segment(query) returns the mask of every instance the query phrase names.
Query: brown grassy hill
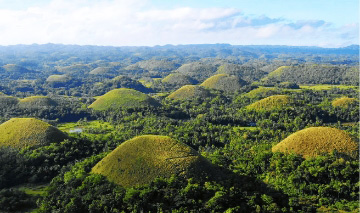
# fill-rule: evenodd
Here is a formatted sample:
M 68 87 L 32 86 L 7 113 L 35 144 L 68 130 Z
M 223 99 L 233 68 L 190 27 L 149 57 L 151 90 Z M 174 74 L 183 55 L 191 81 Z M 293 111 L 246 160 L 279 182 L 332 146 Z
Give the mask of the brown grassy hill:
M 46 145 L 52 142 L 60 142 L 67 138 L 67 135 L 56 128 L 47 123 L 37 119 L 33 118 L 13 118 L 8 121 L 0 125 L 0 146 L 9 146 L 14 148 L 21 149 L 27 147 L 31 147 L 35 146 Z
M 355 98 L 341 97 L 342 98 L 338 98 L 332 101 L 332 106 L 336 107 L 340 107 L 345 108 L 349 107 L 349 105 L 354 104 L 358 102 Z
M 243 86 L 246 85 L 246 82 L 236 76 L 232 76 L 225 74 L 217 74 L 205 80 L 200 86 L 203 86 L 209 88 L 221 90 L 228 92 L 234 92 L 238 90 Z
M 153 180 L 158 177 L 169 177 L 173 175 L 177 175 L 187 177 L 202 178 L 211 175 L 213 167 L 206 159 L 201 156 L 194 150 L 188 146 L 166 136 L 148 135 L 139 136 L 125 142 L 120 145 L 92 168 L 93 173 L 101 174 L 107 177 L 111 181 L 126 187 L 128 187 L 150 183 Z
M 262 111 L 260 110 L 269 111 L 276 109 L 279 109 L 290 104 L 291 101 L 289 96 L 285 95 L 275 95 L 268 97 L 255 102 L 254 103 L 247 106 L 246 108 L 250 110 L 255 110 Z
M 179 100 L 194 99 L 199 98 L 203 98 L 210 97 L 211 95 L 211 93 L 206 89 L 200 86 L 196 85 L 185 85 L 169 95 L 168 98 Z
M 189 76 L 179 73 L 172 73 L 165 77 L 162 81 L 164 83 L 176 85 L 182 86 L 185 85 L 190 85 L 197 84 L 198 82 L 198 81 Z
M 58 105 L 57 104 L 55 101 L 50 98 L 46 96 L 32 96 L 21 99 L 20 98 L 19 107 L 24 108 L 44 108 L 54 106 Z
M 336 149 L 339 152 L 353 157 L 357 157 L 358 148 L 358 144 L 354 141 L 351 138 L 345 131 L 334 128 L 326 127 L 311 127 L 299 131 L 292 134 L 271 149 L 273 152 L 277 152 L 296 153 L 302 155 L 306 158 L 315 157 L 322 153 L 329 153 Z
M 122 88 L 118 89 L 115 89 L 108 92 L 102 96 L 98 98 L 95 102 L 90 105 L 89 108 L 93 108 L 95 110 L 103 110 L 123 108 L 129 108 L 156 107 L 160 105 L 156 100 L 145 94 L 141 92 L 135 90 L 133 89 Z

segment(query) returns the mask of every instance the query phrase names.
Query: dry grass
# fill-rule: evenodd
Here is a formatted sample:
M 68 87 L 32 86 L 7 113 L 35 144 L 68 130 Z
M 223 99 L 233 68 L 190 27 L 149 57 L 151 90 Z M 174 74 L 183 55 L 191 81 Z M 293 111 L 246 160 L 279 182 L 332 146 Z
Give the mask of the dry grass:
M 326 127 L 310 127 L 294 133 L 288 137 L 272 148 L 273 153 L 274 152 L 296 153 L 308 158 L 315 157 L 322 153 L 329 153 L 335 150 L 339 152 L 353 157 L 357 156 L 358 149 L 358 145 L 345 131 L 334 128 Z
M 290 97 L 286 95 L 273 95 L 255 102 L 254 103 L 247 106 L 246 109 L 252 110 L 263 111 L 270 111 L 275 109 L 279 109 L 290 104 Z
M 211 93 L 206 89 L 200 86 L 194 85 L 185 85 L 169 95 L 168 98 L 179 100 L 194 99 L 199 98 L 203 98 L 210 97 L 211 95 Z
M 89 108 L 93 108 L 95 110 L 104 110 L 122 108 L 128 108 L 155 107 L 160 105 L 156 100 L 145 94 L 141 92 L 135 90 L 133 89 L 122 88 L 118 89 L 115 89 L 110 91 L 104 95 L 100 97 L 93 103 L 89 106 Z
M 0 146 L 9 146 L 15 148 L 21 149 L 27 147 L 31 147 L 41 145 L 46 145 L 52 142 L 60 142 L 67 138 L 65 134 L 56 128 L 47 123 L 37 119 L 33 118 L 13 118 L 8 121 L 0 125 Z
M 337 107 L 347 108 L 352 104 L 357 103 L 357 100 L 355 98 L 341 97 L 342 98 L 338 98 L 332 101 L 332 106 Z
M 178 142 L 166 136 L 145 135 L 143 136 L 139 136 L 127 141 L 120 145 L 97 164 L 93 167 L 92 172 L 106 176 L 111 181 L 126 187 L 128 187 L 150 183 L 153 180 L 158 177 L 169 177 L 172 175 L 178 175 L 186 177 L 204 177 L 210 174 L 206 172 L 212 170 L 212 165 L 194 150 L 188 146 Z

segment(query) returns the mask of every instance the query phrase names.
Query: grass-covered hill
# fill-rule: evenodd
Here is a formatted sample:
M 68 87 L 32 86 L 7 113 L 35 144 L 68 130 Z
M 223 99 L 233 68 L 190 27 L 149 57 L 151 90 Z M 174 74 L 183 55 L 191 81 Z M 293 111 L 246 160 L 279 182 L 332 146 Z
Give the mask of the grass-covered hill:
M 20 99 L 19 103 L 19 107 L 24 108 L 45 108 L 47 107 L 56 106 L 57 104 L 54 100 L 49 97 L 45 96 L 32 96 L 21 99 Z
M 91 108 L 95 110 L 106 110 L 110 109 L 129 108 L 136 108 L 155 107 L 160 105 L 156 100 L 145 94 L 141 92 L 137 91 L 133 89 L 123 88 L 119 88 L 121 89 L 115 89 L 108 92 L 99 98 L 88 107 Z
M 186 85 L 190 85 L 197 84 L 198 82 L 198 81 L 191 77 L 180 73 L 171 73 L 162 80 L 162 83 L 170 84 L 175 85 L 181 86 Z
M 0 108 L 5 109 L 3 108 L 8 108 L 14 106 L 18 104 L 19 100 L 18 98 L 10 96 L 8 96 L 2 93 L 0 96 Z
M 289 96 L 285 95 L 273 95 L 255 102 L 247 106 L 246 109 L 260 111 L 269 111 L 277 109 L 279 109 L 290 104 L 291 100 Z
M 35 72 L 24 67 L 14 64 L 6 64 L 8 65 L 4 65 L 3 67 L 5 71 L 15 73 L 28 73 Z
M 91 70 L 91 67 L 85 64 L 75 64 L 73 65 L 60 67 L 56 67 L 59 72 L 68 74 L 72 74 L 87 73 Z
M 39 146 L 43 145 L 47 145 L 53 142 L 60 142 L 67 138 L 67 135 L 56 128 L 47 123 L 37 119 L 33 118 L 13 118 L 5 122 L 0 125 L 0 146 L 6 146 L 15 148 L 20 149 L 27 147 Z
M 186 75 L 187 75 L 201 82 L 202 81 L 211 76 L 217 71 L 217 67 L 216 65 L 200 62 L 194 62 L 190 63 L 184 64 L 175 71 L 177 72 Z
M 234 75 L 239 77 L 244 80 L 248 82 L 258 81 L 259 80 L 267 74 L 267 73 L 253 66 L 249 66 L 237 64 L 233 64 L 227 63 L 218 67 L 216 74 L 225 74 Z
M 101 95 L 113 89 L 124 88 L 134 89 L 141 92 L 146 93 L 152 92 L 152 90 L 151 89 L 146 87 L 141 83 L 129 77 L 121 75 L 109 80 L 106 80 L 95 85 L 94 86 L 91 90 L 92 95 L 97 96 Z
M 167 72 L 175 70 L 180 66 L 176 63 L 171 61 L 165 60 L 156 60 L 152 59 L 150 60 L 146 60 L 140 61 L 134 64 L 130 65 L 125 68 L 127 70 L 131 70 L 136 71 L 143 70 L 153 72 L 151 71 Z
M 302 155 L 306 158 L 315 157 L 322 153 L 329 153 L 335 150 L 340 153 L 348 155 L 348 156 L 357 157 L 358 145 L 345 131 L 334 128 L 326 127 L 311 127 L 299 131 L 292 134 L 272 148 L 272 152 L 279 152 L 294 153 Z
M 243 95 L 250 98 L 263 97 L 267 97 L 273 95 L 280 94 L 282 92 L 279 88 L 271 87 L 259 87 L 257 88 L 252 90 L 245 94 Z
M 359 85 L 359 67 L 343 66 L 336 65 L 332 65 L 302 64 L 304 65 L 282 66 L 270 73 L 262 79 L 262 82 L 272 84 L 282 82 L 291 82 L 299 84 L 344 84 Z
M 50 75 L 46 80 L 47 82 L 62 83 L 66 83 L 71 81 L 71 77 L 65 74 L 61 75 Z
M 113 70 L 113 68 L 109 67 L 98 67 L 94 69 L 89 72 L 89 74 L 94 75 L 103 75 L 107 74 Z
M 175 140 L 167 136 L 149 135 L 145 135 L 136 137 L 123 143 L 93 167 L 92 172 L 106 176 L 111 181 L 126 187 L 128 187 L 145 184 L 149 183 L 158 177 L 169 177 L 173 175 L 187 177 L 204 178 L 212 174 L 212 164 L 209 162 L 190 147 Z
M 227 74 L 217 74 L 205 80 L 201 85 L 207 88 L 210 88 L 224 91 L 229 92 L 234 92 L 238 90 L 243 86 L 247 84 L 245 81 L 240 78 L 236 76 L 231 76 Z
M 183 86 L 174 92 L 169 95 L 168 98 L 174 99 L 177 100 L 183 100 L 196 99 L 198 98 L 203 99 L 211 96 L 211 93 L 206 89 L 200 86 L 196 85 L 187 85 Z
M 340 97 L 342 98 L 338 98 L 332 101 L 332 106 L 337 107 L 348 108 L 349 106 L 349 105 L 353 104 L 358 103 L 357 99 L 353 98 L 345 97 Z

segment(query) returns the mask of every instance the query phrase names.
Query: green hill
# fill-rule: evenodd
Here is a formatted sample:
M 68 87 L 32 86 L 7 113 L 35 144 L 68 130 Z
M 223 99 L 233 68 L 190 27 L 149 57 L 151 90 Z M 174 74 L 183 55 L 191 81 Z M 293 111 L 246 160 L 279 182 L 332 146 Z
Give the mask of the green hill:
M 266 111 L 270 111 L 275 109 L 279 109 L 290 104 L 290 97 L 286 95 L 274 95 L 269 97 L 268 97 L 255 102 L 251 104 L 246 107 L 247 109 L 260 111 L 262 110 Z
M 162 81 L 164 83 L 176 85 L 182 86 L 185 85 L 190 85 L 197 84 L 198 82 L 198 81 L 194 79 L 189 76 L 179 73 L 173 73 L 165 77 Z
M 95 110 L 103 110 L 123 108 L 135 108 L 152 107 L 156 107 L 160 105 L 156 100 L 145 94 L 141 92 L 131 89 L 123 88 L 119 88 L 121 89 L 115 89 L 108 92 L 102 96 L 98 98 L 95 102 L 90 105 L 89 108 L 91 108 Z
M 48 107 L 55 106 L 58 104 L 55 101 L 50 98 L 46 96 L 32 96 L 22 99 L 21 100 L 20 98 L 19 107 L 26 108 L 44 108 Z
M 322 153 L 329 153 L 336 149 L 339 152 L 353 157 L 357 157 L 358 148 L 358 144 L 351 139 L 351 138 L 345 131 L 334 128 L 326 127 L 311 127 L 299 131 L 292 134 L 272 148 L 272 152 L 277 152 L 296 153 L 302 155 L 306 158 L 315 157 Z
M 101 75 L 109 73 L 111 70 L 112 72 L 112 68 L 110 67 L 98 67 L 94 69 L 89 72 L 89 74 L 94 75 Z
M 338 98 L 332 101 L 332 106 L 337 107 L 347 108 L 350 106 L 348 105 L 354 104 L 358 102 L 355 98 L 343 97 L 339 98 Z
M 136 71 L 140 70 L 153 71 L 167 72 L 175 70 L 178 68 L 178 65 L 175 63 L 171 61 L 165 60 L 156 60 L 152 59 L 150 60 L 146 60 L 140 61 L 125 68 L 127 70 L 132 70 Z
M 143 136 L 139 136 L 125 142 L 120 145 L 92 168 L 93 173 L 101 174 L 107 177 L 111 181 L 126 187 L 130 187 L 149 183 L 157 177 L 169 177 L 173 175 L 179 176 L 199 178 L 204 178 L 212 175 L 213 169 L 211 164 L 194 150 L 188 146 L 166 136 L 146 135 Z
M 29 70 L 24 67 L 14 64 L 6 64 L 8 65 L 4 65 L 3 67 L 5 71 L 10 72 L 21 73 L 25 73 L 34 72 L 31 70 Z
M 71 74 L 76 73 L 88 73 L 90 70 L 91 69 L 90 66 L 82 64 L 75 64 L 73 65 L 61 67 L 56 67 L 59 72 L 70 74 L 71 72 Z
M 200 86 L 196 85 L 187 85 L 183 86 L 174 92 L 169 95 L 168 98 L 179 100 L 194 99 L 199 98 L 203 99 L 211 96 L 211 93 L 206 89 Z
M 237 76 L 246 81 L 249 82 L 259 81 L 264 75 L 268 74 L 260 69 L 258 69 L 254 66 L 249 66 L 237 64 L 233 64 L 227 63 L 218 67 L 216 74 L 225 74 Z
M 199 81 L 202 81 L 207 78 L 213 75 L 217 70 L 217 66 L 215 65 L 205 63 L 201 62 L 191 62 L 193 63 L 184 64 L 175 71 L 178 73 L 180 73 L 191 77 Z
M 30 147 L 50 144 L 52 142 L 60 142 L 67 138 L 67 135 L 62 132 L 56 128 L 47 123 L 37 119 L 33 118 L 13 118 L 8 121 L 1 124 L 0 127 L 0 146 L 7 146 L 19 149 Z
M 48 82 L 54 82 L 65 83 L 71 81 L 71 77 L 65 74 L 63 75 L 51 75 L 45 80 Z
M 243 86 L 246 85 L 246 82 L 236 76 L 232 76 L 225 74 L 217 74 L 205 80 L 200 86 L 203 86 L 209 88 L 221 90 L 228 92 L 234 92 L 238 90 Z

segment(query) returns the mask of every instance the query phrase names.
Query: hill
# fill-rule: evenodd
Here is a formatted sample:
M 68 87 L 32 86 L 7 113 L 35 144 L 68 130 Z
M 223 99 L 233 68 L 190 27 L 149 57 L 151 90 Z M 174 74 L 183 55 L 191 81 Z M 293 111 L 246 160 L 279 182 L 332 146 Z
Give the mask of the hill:
M 194 62 L 190 63 L 184 64 L 176 70 L 176 72 L 189 76 L 199 81 L 202 81 L 207 78 L 213 75 L 217 70 L 217 66 L 215 65 L 205 63 L 201 62 Z
M 48 107 L 55 106 L 58 104 L 55 101 L 50 98 L 46 96 L 32 96 L 22 99 L 21 100 L 20 98 L 19 107 L 26 108 L 44 108 Z
M 164 83 L 176 85 L 181 86 L 186 85 L 190 85 L 197 84 L 198 82 L 198 81 L 189 76 L 179 73 L 173 73 L 165 77 L 162 81 Z
M 0 108 L 7 108 L 17 105 L 19 101 L 19 99 L 15 97 L 9 96 L 6 95 L 2 93 L 0 96 Z
M 90 70 L 91 69 L 90 66 L 83 64 L 75 64 L 73 65 L 60 67 L 56 67 L 59 72 L 69 74 L 73 74 L 78 73 L 76 74 L 83 73 L 88 73 Z
M 343 97 L 339 98 L 338 98 L 332 101 L 332 106 L 336 107 L 340 107 L 345 108 L 349 107 L 349 105 L 354 104 L 358 102 L 355 98 Z
M 203 86 L 209 88 L 221 90 L 228 92 L 234 92 L 238 90 L 243 86 L 246 85 L 246 82 L 236 76 L 232 76 L 225 74 L 217 74 L 205 80 L 200 86 Z
M 53 142 L 60 142 L 67 138 L 67 135 L 62 132 L 56 128 L 47 123 L 37 119 L 33 118 L 13 118 L 5 122 L 0 125 L 0 146 L 7 146 L 15 148 L 20 149 L 27 147 L 40 146 L 49 144 Z
M 92 168 L 93 173 L 101 174 L 107 177 L 111 181 L 126 187 L 128 187 L 150 183 L 153 180 L 158 177 L 169 177 L 173 175 L 179 176 L 199 178 L 204 178 L 208 176 L 212 173 L 212 165 L 206 159 L 201 156 L 194 150 L 188 146 L 166 136 L 145 135 L 136 137 L 121 144 Z
M 94 69 L 89 72 L 89 74 L 94 75 L 103 75 L 108 73 L 112 71 L 112 68 L 110 67 L 98 67 Z
M 104 81 L 94 85 L 94 86 L 91 90 L 91 94 L 94 96 L 98 96 L 110 91 L 110 90 L 120 88 L 125 88 L 134 89 L 141 92 L 145 93 L 149 93 L 154 91 L 153 90 L 144 86 L 143 84 L 129 77 L 121 75 L 109 80 Z
M 137 108 L 152 107 L 156 107 L 160 105 L 156 100 L 145 94 L 141 92 L 131 89 L 125 88 L 121 88 L 119 89 L 115 89 L 108 92 L 99 98 L 88 107 L 91 108 L 95 110 L 103 110 L 123 108 Z
M 8 64 L 3 66 L 4 70 L 8 72 L 21 73 L 25 73 L 34 72 L 31 70 L 29 70 L 24 67 L 14 64 Z
M 253 66 L 249 66 L 237 64 L 226 63 L 218 67 L 216 74 L 224 74 L 233 75 L 237 76 L 246 81 L 249 82 L 257 81 L 267 74 L 267 73 Z
M 246 108 L 252 110 L 259 110 L 270 111 L 275 109 L 279 109 L 289 104 L 290 104 L 290 97 L 286 95 L 273 95 L 255 102 L 247 106 Z
M 154 71 L 167 72 L 172 71 L 177 69 L 179 65 L 171 61 L 165 60 L 156 60 L 152 59 L 150 60 L 146 60 L 140 61 L 134 64 L 130 65 L 125 68 L 126 70 L 130 70 L 135 71 L 144 70 L 152 72 Z
M 315 157 L 322 153 L 329 153 L 336 149 L 339 152 L 353 157 L 357 157 L 358 144 L 351 139 L 351 138 L 345 131 L 334 128 L 326 127 L 311 127 L 299 131 L 292 134 L 271 149 L 274 152 L 284 152 L 289 153 L 293 152 L 302 155 L 306 158 Z
M 51 75 L 45 80 L 48 82 L 64 83 L 71 81 L 71 77 L 65 74 L 63 75 Z
M 200 86 L 196 85 L 187 85 L 183 86 L 174 92 L 169 95 L 168 98 L 179 100 L 194 99 L 199 98 L 203 99 L 211 96 L 211 93 L 206 89 Z

